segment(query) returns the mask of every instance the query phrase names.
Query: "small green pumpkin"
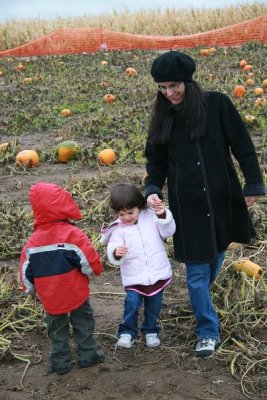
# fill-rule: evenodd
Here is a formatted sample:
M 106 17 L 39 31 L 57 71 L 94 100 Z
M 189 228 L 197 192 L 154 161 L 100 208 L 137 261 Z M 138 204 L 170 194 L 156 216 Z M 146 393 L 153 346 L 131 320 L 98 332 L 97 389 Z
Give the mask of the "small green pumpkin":
M 57 146 L 57 151 L 58 161 L 62 163 L 66 163 L 71 160 L 76 159 L 81 150 L 79 144 L 75 141 L 70 140 L 62 142 Z

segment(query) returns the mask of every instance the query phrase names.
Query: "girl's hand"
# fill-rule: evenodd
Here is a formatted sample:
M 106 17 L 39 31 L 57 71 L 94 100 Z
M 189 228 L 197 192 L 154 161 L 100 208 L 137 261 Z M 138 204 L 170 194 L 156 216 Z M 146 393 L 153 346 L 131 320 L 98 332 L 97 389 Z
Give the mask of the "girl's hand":
M 257 197 L 258 196 L 245 196 L 245 201 L 248 207 L 251 206 L 255 201 L 256 203 Z
M 128 248 L 125 246 L 118 246 L 115 250 L 115 256 L 118 257 L 122 257 L 126 255 L 128 251 Z
M 162 209 L 163 203 L 161 199 L 159 198 L 157 194 L 152 194 L 147 197 L 147 203 L 149 207 L 150 208 L 156 212 L 160 210 L 162 214 Z
M 157 206 L 154 210 L 155 214 L 158 216 L 163 215 L 165 212 L 165 206 L 163 202 L 161 200 L 161 203 L 157 205 Z

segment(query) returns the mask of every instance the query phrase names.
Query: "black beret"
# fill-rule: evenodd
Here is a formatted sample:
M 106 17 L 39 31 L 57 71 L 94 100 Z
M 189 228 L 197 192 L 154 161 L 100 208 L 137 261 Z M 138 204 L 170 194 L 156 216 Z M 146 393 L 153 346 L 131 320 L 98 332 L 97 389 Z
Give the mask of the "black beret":
M 192 82 L 192 76 L 196 69 L 196 65 L 193 59 L 189 56 L 181 52 L 177 51 L 169 51 L 162 54 L 153 61 L 151 69 L 151 74 L 155 82 L 170 82 L 183 81 Z

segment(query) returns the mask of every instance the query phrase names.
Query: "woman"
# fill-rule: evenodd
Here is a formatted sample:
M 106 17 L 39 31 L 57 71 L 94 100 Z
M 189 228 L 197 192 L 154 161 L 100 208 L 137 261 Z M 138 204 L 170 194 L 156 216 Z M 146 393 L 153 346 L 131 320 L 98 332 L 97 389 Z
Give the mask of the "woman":
M 255 234 L 248 212 L 247 207 L 252 205 L 258 196 L 266 194 L 264 185 L 252 140 L 231 100 L 223 93 L 212 91 L 202 91 L 200 87 L 192 78 L 196 68 L 194 60 L 185 54 L 177 51 L 169 51 L 156 58 L 152 64 L 151 75 L 158 84 L 158 93 L 153 109 L 145 152 L 147 159 L 147 177 L 145 181 L 145 194 L 149 207 L 155 210 L 159 207 L 163 198 L 162 189 L 167 177 L 169 205 L 176 223 L 176 232 L 174 236 L 174 246 L 175 258 L 179 261 L 185 263 L 187 284 L 191 303 L 196 322 L 196 331 L 198 339 L 196 347 L 196 355 L 203 358 L 211 356 L 220 342 L 219 321 L 211 300 L 210 285 L 218 275 L 224 259 L 224 253 L 231 242 L 249 243 Z M 242 190 L 231 154 L 238 160 L 245 182 Z

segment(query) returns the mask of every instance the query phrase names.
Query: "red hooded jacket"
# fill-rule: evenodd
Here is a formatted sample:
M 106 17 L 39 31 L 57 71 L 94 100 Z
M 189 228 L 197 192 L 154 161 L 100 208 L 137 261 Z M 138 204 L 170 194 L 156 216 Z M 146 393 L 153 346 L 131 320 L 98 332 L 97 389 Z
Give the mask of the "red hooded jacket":
M 67 313 L 78 308 L 89 297 L 89 276 L 93 273 L 100 276 L 102 269 L 102 264 L 99 256 L 85 233 L 68 221 L 71 220 L 79 220 L 82 216 L 78 206 L 69 193 L 56 184 L 44 182 L 40 182 L 32 186 L 29 196 L 34 216 L 34 231 L 23 248 L 20 261 L 20 278 L 22 282 L 24 291 L 28 294 L 38 294 L 46 312 L 53 315 Z

